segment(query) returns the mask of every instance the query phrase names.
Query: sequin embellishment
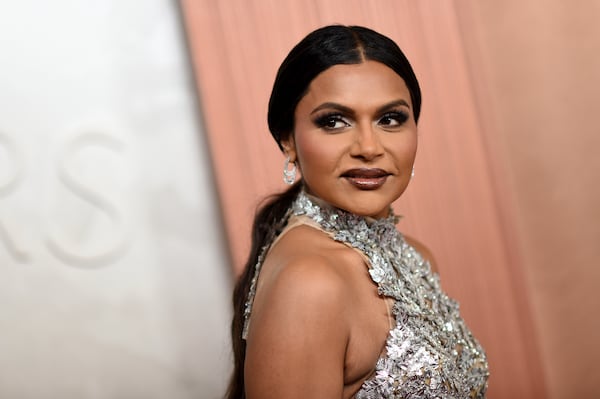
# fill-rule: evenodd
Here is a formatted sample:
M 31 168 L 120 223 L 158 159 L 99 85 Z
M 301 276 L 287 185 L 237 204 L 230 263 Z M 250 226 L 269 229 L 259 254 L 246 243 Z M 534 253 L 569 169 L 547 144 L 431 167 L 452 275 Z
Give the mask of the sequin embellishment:
M 460 317 L 458 304 L 447 296 L 441 289 L 438 276 L 431 271 L 430 266 L 413 247 L 409 245 L 395 227 L 395 216 L 377 220 L 371 220 L 316 202 L 301 191 L 291 209 L 292 215 L 309 217 L 336 240 L 362 252 L 368 260 L 371 279 L 378 285 L 378 294 L 395 299 L 392 312 L 395 319 L 395 326 L 388 335 L 384 352 L 375 365 L 375 372 L 363 384 L 355 396 L 356 399 L 418 399 L 437 398 L 441 399 L 468 398 L 484 398 L 489 374 L 485 353 Z M 245 311 L 244 338 L 246 334 L 258 277 L 263 259 L 268 249 L 264 247 L 256 267 Z

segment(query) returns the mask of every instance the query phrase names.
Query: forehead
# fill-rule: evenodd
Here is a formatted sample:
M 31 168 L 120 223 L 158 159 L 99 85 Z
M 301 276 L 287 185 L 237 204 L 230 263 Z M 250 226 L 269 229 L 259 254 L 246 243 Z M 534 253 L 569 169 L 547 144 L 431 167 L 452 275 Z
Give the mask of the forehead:
M 309 103 L 317 103 L 329 101 L 358 106 L 372 104 L 376 105 L 385 102 L 403 99 L 410 104 L 410 93 L 403 79 L 394 71 L 384 64 L 374 61 L 368 61 L 358 64 L 344 64 L 334 65 L 318 75 L 311 83 L 305 96 L 298 105 Z

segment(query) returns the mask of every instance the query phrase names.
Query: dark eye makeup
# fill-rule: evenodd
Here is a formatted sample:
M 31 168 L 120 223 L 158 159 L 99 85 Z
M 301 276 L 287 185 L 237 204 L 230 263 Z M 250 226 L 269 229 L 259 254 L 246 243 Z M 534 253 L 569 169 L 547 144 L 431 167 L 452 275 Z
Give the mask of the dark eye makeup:
M 313 120 L 313 122 L 318 128 L 331 131 L 336 130 L 343 129 L 352 125 L 352 121 L 345 115 L 337 111 L 329 112 L 316 116 Z M 393 110 L 389 110 L 382 113 L 377 120 L 377 124 L 384 128 L 393 129 L 402 126 L 410 117 L 408 111 L 401 109 Z
M 399 126 L 405 123 L 409 119 L 409 115 L 406 111 L 400 110 L 396 110 L 394 111 L 389 111 L 384 113 L 379 119 L 378 123 L 382 125 L 392 127 Z
M 318 127 L 328 130 L 332 130 L 350 126 L 350 124 L 344 116 L 338 112 L 332 112 L 321 115 L 317 116 L 314 120 L 314 124 Z

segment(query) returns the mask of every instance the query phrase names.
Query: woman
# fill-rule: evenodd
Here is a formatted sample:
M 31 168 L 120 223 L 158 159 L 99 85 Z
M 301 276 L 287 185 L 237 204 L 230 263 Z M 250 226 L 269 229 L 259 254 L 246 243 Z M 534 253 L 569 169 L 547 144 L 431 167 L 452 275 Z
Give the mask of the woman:
M 232 326 L 235 367 L 227 398 L 451 398 L 484 397 L 488 372 L 485 354 L 460 317 L 457 304 L 441 292 L 429 252 L 420 243 L 397 232 L 391 205 L 405 190 L 410 180 L 417 147 L 417 125 L 421 102 L 420 88 L 410 64 L 396 44 L 388 38 L 364 27 L 328 26 L 312 32 L 292 50 L 279 69 L 269 104 L 268 122 L 271 133 L 286 156 L 283 179 L 292 186 L 263 207 L 254 219 L 252 251 L 234 294 L 234 318 Z M 294 184 L 297 171 L 302 177 Z

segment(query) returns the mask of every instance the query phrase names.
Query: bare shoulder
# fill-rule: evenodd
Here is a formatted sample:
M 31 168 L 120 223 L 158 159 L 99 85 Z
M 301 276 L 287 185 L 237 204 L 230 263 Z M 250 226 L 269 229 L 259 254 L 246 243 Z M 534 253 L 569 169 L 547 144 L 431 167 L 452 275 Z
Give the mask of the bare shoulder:
M 345 287 L 344 275 L 340 273 L 334 258 L 330 255 L 330 251 L 317 251 L 310 249 L 301 250 L 301 245 L 298 249 L 286 254 L 273 254 L 272 258 L 266 261 L 276 263 L 265 280 L 264 288 L 277 296 L 279 300 L 294 300 L 297 295 L 301 296 L 303 300 L 294 306 L 334 306 L 340 299 Z
M 343 256 L 338 256 L 346 251 L 346 247 L 336 243 L 319 231 L 307 226 L 299 226 L 288 232 L 276 245 L 269 254 L 265 262 L 261 276 L 260 288 L 264 291 L 265 295 L 280 302 L 290 302 L 288 306 L 300 307 L 294 311 L 300 311 L 304 308 L 318 306 L 321 314 L 329 309 L 339 311 L 339 307 L 344 303 L 344 294 L 346 290 L 346 276 L 342 268 Z
M 341 397 L 344 378 L 344 361 L 350 332 L 346 298 L 348 294 L 347 283 L 332 255 L 336 249 L 302 226 L 293 229 L 274 246 L 264 263 L 252 312 L 247 345 L 246 370 L 247 392 L 249 398 Z
M 437 264 L 433 255 L 430 249 L 426 245 L 414 238 L 408 235 L 404 235 L 406 242 L 414 248 L 424 259 L 428 261 L 430 265 L 433 272 L 438 273 Z

